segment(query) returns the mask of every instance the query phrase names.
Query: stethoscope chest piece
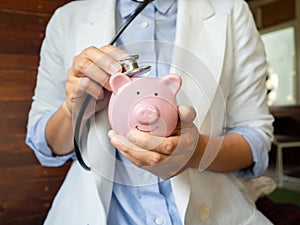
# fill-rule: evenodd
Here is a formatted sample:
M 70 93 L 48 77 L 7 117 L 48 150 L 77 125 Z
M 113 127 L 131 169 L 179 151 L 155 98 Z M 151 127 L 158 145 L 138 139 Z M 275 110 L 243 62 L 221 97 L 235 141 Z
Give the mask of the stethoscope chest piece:
M 125 57 L 120 60 L 119 61 L 122 67 L 122 73 L 130 77 L 131 77 L 138 74 L 140 75 L 149 71 L 151 67 L 152 66 L 141 66 L 140 68 L 136 60 L 140 57 L 137 55 L 130 55 L 126 57 Z

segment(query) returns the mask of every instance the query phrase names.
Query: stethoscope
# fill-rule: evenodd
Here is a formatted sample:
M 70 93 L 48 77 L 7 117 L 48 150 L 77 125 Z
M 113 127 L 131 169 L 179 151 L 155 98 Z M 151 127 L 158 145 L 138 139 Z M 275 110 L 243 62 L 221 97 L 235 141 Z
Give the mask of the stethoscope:
M 79 148 L 81 141 L 80 134 L 82 119 L 86 109 L 88 105 L 92 98 L 92 96 L 88 95 L 84 101 L 81 107 L 75 124 L 74 135 L 74 148 L 77 159 L 81 166 L 85 169 L 89 171 L 92 169 L 85 163 L 80 150 Z M 132 1 L 140 3 L 133 14 L 127 19 L 125 23 L 121 26 L 112 39 L 109 43 L 108 45 L 113 45 L 119 37 L 133 20 L 134 20 L 136 16 L 140 14 L 144 8 L 148 5 L 148 3 L 153 1 L 155 0 L 132 0 Z M 126 71 L 129 72 L 136 73 L 140 71 L 148 70 L 148 67 L 139 67 L 136 62 L 137 56 L 129 56 L 131 57 L 124 58 L 121 63 L 122 67 L 126 67 L 130 69 Z

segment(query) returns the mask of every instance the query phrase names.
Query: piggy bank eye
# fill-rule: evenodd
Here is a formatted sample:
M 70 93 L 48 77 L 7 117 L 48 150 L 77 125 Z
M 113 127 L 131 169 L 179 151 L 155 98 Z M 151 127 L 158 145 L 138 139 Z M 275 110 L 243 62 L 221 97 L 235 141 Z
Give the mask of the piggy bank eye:
M 158 96 L 158 93 L 156 92 L 155 91 L 154 96 Z
M 140 95 L 140 91 L 137 91 L 136 94 L 139 95 Z

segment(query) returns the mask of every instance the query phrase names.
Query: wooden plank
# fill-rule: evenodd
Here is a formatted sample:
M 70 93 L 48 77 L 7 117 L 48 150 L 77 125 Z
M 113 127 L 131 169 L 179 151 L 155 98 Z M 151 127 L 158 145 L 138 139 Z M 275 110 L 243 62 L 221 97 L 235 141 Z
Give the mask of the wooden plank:
M 14 85 L 30 85 L 35 86 L 36 82 L 37 75 L 37 71 L 35 70 L 16 70 L 0 69 L 0 89 L 1 87 L 1 86 Z
M 27 215 L 26 217 L 18 218 L 19 217 L 5 218 L 5 219 L 1 217 L 1 211 L 0 214 L 0 225 L 37 225 L 43 225 L 44 219 L 45 221 L 46 213 L 42 214 L 43 213 L 38 213 L 38 212 L 34 214 Z
M 51 205 L 53 198 L 61 185 L 70 165 L 70 162 L 61 167 L 51 168 L 36 166 L 6 169 L 0 169 L 0 225 L 5 220 L 5 225 L 10 224 L 19 224 L 19 221 L 36 221 L 37 217 L 43 220 Z
M 0 155 L 2 163 L 1 162 L 0 168 L 10 167 L 17 166 L 14 158 L 12 157 L 24 157 L 20 160 L 16 161 L 21 161 L 22 165 L 28 165 L 37 164 L 37 162 L 34 156 L 31 151 L 32 151 L 25 143 L 25 138 L 26 134 L 24 132 L 23 134 L 19 134 L 7 135 L 0 134 L 2 136 L 0 139 Z M 7 152 L 7 155 L 6 155 L 2 152 Z M 30 153 L 26 153 L 26 151 L 28 152 Z M 10 160 L 10 162 L 7 161 Z
M 33 221 L 43 221 L 51 205 L 53 199 L 62 183 L 67 172 L 70 166 L 70 161 L 63 166 L 51 168 L 43 167 L 38 165 L 34 166 L 24 166 L 17 168 L 6 168 L 0 169 L 0 224 L 6 225 L 11 224 L 28 224 L 23 221 L 29 221 L 29 225 Z
M 66 3 L 72 1 L 70 0 L 28 0 L 24 1 L 16 0 L 1 0 L 0 3 L 0 9 L 13 10 L 24 11 L 38 13 L 52 13 L 56 8 L 65 4 Z
M 271 106 L 269 107 L 270 113 L 271 113 L 276 116 L 296 116 L 300 117 L 300 105 L 289 105 L 287 106 Z
M 24 126 L 17 125 L 11 128 L 7 127 L 7 126 L 0 129 L 0 135 L 4 137 L 2 138 L 0 138 L 0 140 L 4 140 L 0 142 L 0 152 L 5 150 L 8 151 L 17 150 L 26 148 L 25 143 L 26 125 L 26 121 L 22 122 L 22 123 Z
M 64 165 L 59 167 L 46 167 L 39 165 L 26 166 L 7 168 L 1 168 L 0 171 L 0 180 L 1 186 L 4 185 L 3 187 L 9 187 L 14 185 L 14 183 L 25 183 L 29 185 L 33 185 L 35 183 L 46 183 L 52 180 L 62 180 L 65 176 L 70 166 L 70 162 L 68 162 Z M 8 199 L 13 199 L 16 197 L 13 196 L 9 197 L 5 197 L 6 201 Z M 49 189 L 43 191 L 49 192 L 51 188 L 50 186 Z M 21 172 L 22 176 L 17 175 Z M 26 199 L 26 196 L 21 197 Z
M 4 120 L 8 119 L 13 120 L 27 120 L 27 114 L 29 110 L 31 105 L 31 101 L 27 101 L 13 102 L 14 101 L 2 102 L 0 100 L 0 110 L 1 108 L 0 118 L 1 122 L 5 122 Z
M 29 147 L 26 147 L 26 149 L 19 149 L 15 151 L 10 152 L 6 151 L 4 152 L 0 152 L 1 159 L 0 162 L 0 169 L 19 167 L 21 168 L 25 166 L 29 166 L 38 165 L 40 164 L 36 158 L 32 150 L 29 149 Z M 25 143 L 23 141 L 24 145 L 25 147 Z
M 2 54 L 4 53 L 0 54 L 0 69 L 22 70 L 36 70 L 38 66 L 39 62 L 39 57 L 38 55 L 30 54 Z
M 0 107 L 1 111 L 0 118 L 1 123 L 0 130 L 0 144 L 3 140 L 1 137 L 7 137 L 9 136 L 14 138 L 23 134 L 25 134 L 26 130 L 27 118 L 31 103 L 31 101 L 0 101 Z
M 31 105 L 31 101 L 10 101 L 2 102 L 0 100 L 0 110 L 1 108 L 0 119 L 1 123 L 0 130 L 0 152 L 5 151 L 11 152 L 18 150 L 18 151 L 29 148 L 25 144 L 26 127 L 28 114 Z M 7 165 L 6 162 L 12 160 L 13 154 L 9 157 L 2 155 L 2 158 L 6 158 L 6 161 L 1 164 L 0 167 Z M 33 163 L 33 160 L 28 160 L 28 163 Z
M 9 29 L 1 29 L 0 32 L 0 53 L 3 54 L 27 54 L 38 55 L 39 53 L 43 38 L 44 38 L 44 32 L 38 31 L 40 30 L 25 29 L 21 30 L 22 29 L 7 28 Z
M 17 11 L 5 11 L 1 10 L 0 13 L 0 24 L 1 30 L 5 30 L 9 28 L 20 29 L 27 29 L 29 28 L 35 30 L 44 30 L 51 16 L 50 14 L 39 14 L 27 13 L 27 14 Z M 26 4 L 25 0 L 24 3 Z
M 13 225 L 30 225 L 35 224 L 39 225 L 43 224 L 44 220 L 45 220 L 46 214 L 42 214 L 28 215 L 25 217 L 20 218 L 15 216 L 10 218 L 2 218 L 1 215 L 1 211 L 0 214 L 0 225 L 8 225 L 6 224 Z
M 16 85 L 10 85 L 12 86 L 1 87 L 0 90 L 0 101 L 27 101 L 31 100 L 34 92 L 34 87 L 31 85 L 22 85 L 24 86 Z
M 33 95 L 36 82 L 36 70 L 16 70 L 4 69 L 0 69 L 0 101 L 31 101 Z
M 66 166 L 58 167 L 48 168 L 37 165 L 33 166 L 26 166 L 15 168 L 8 168 L 0 169 L 0 182 L 1 188 L 0 190 L 1 202 L 8 202 L 23 201 L 33 199 L 52 199 L 48 196 L 54 196 L 57 192 L 62 183 L 69 168 L 69 164 L 64 165 Z
M 1 186 L 0 194 L 1 198 L 1 202 L 15 202 L 32 200 L 33 199 L 39 201 L 46 199 L 47 200 L 51 200 L 52 198 L 57 192 L 63 181 L 64 177 L 62 177 L 51 180 L 44 181 L 40 180 L 37 182 L 30 182 L 26 181 L 22 183 L 17 181 L 18 176 L 15 176 L 14 180 L 14 184 L 9 183 L 5 183 L 5 184 Z M 19 176 L 23 175 L 22 171 L 19 171 Z M 30 179 L 30 177 L 26 178 Z
M 50 207 L 51 203 L 51 201 L 47 199 L 45 200 L 37 200 L 39 201 L 33 200 L 29 201 L 29 200 L 24 201 L 12 202 L 3 202 L 1 205 L 2 211 L 0 215 L 1 221 L 6 221 L 5 225 L 9 224 L 7 223 L 15 224 L 15 221 L 22 221 L 23 219 L 23 224 L 27 225 L 24 223 L 24 219 L 32 217 L 34 215 L 41 215 L 45 216 Z
M 20 119 L 16 121 L 21 121 L 19 122 L 22 124 L 18 125 L 17 122 L 14 122 L 10 124 L 8 123 L 13 120 L 9 119 L 11 120 L 8 119 L 8 122 L 7 122 L 1 126 L 0 131 L 0 135 L 6 138 L 4 142 L 0 143 L 0 147 L 4 149 L 12 149 L 8 147 L 13 145 L 14 144 L 19 147 L 22 147 L 23 149 L 23 145 L 21 145 L 17 142 L 19 142 L 22 137 L 24 142 L 24 139 L 25 141 L 24 136 L 26 132 L 26 125 L 27 121 L 25 119 L 21 120 Z M 12 143 L 9 143 L 9 141 L 12 141 Z M 1 138 L 0 138 L 1 141 L 3 139 Z M 24 116 L 27 117 L 27 115 Z M 1 148 L 0 150 L 1 152 Z
M 250 0 L 246 1 L 248 2 L 250 8 L 252 9 L 256 9 L 264 5 L 269 4 L 273 2 L 274 2 L 279 0 Z
M 293 21 L 296 17 L 296 13 L 295 0 L 278 0 L 265 5 L 261 7 L 262 15 L 262 21 L 261 19 L 262 24 L 262 28 L 266 28 L 272 26 L 289 21 Z M 279 13 L 273 13 L 275 12 L 281 12 Z

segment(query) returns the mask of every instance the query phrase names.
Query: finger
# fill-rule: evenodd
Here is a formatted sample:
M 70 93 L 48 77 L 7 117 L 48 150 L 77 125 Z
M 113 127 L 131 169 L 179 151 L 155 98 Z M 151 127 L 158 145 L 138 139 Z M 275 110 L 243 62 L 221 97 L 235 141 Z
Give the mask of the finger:
M 153 165 L 165 159 L 167 157 L 156 152 L 150 151 L 148 151 L 137 146 L 127 140 L 126 137 L 120 135 L 116 135 L 113 131 L 110 131 L 108 135 L 109 135 L 111 142 L 120 152 L 125 153 L 136 159 L 141 162 L 145 165 Z
M 166 155 L 170 155 L 173 151 L 176 146 L 176 141 L 171 138 L 167 138 L 163 137 L 153 136 L 144 132 L 134 131 L 130 131 L 127 135 L 128 140 L 134 144 L 142 148 Z
M 106 45 L 108 46 L 104 46 L 99 49 L 104 52 L 110 56 L 111 57 L 117 60 L 118 61 L 123 58 L 129 56 L 130 54 L 119 48 L 115 46 L 111 45 Z
M 99 67 L 91 60 L 89 58 L 83 57 L 80 55 L 81 56 L 76 56 L 73 61 L 72 71 L 73 71 L 74 76 L 79 77 L 89 76 L 91 78 L 97 82 L 102 84 L 103 83 L 109 78 L 108 74 L 101 68 Z
M 80 55 L 81 57 L 86 58 L 90 60 L 94 63 L 100 68 L 102 68 L 105 72 L 109 74 L 113 74 L 117 72 L 121 72 L 121 66 L 119 62 L 118 62 L 120 58 L 121 58 L 128 54 L 126 53 L 122 50 L 114 46 L 105 46 L 101 48 L 97 48 L 93 46 L 86 48 Z
M 110 98 L 111 94 L 112 93 L 104 90 L 102 91 L 104 91 L 103 96 L 103 98 L 102 99 L 98 99 L 95 104 L 95 111 L 97 112 L 102 110 L 107 107 L 107 106 L 109 103 Z
M 155 165 L 156 164 L 164 160 L 164 159 L 168 157 L 165 155 L 163 155 L 153 151 L 140 151 L 136 150 L 133 148 L 127 148 L 124 152 L 124 149 L 122 148 L 118 150 L 122 152 L 123 152 L 138 160 L 143 163 L 144 166 L 148 165 L 149 166 Z
M 82 52 L 81 56 L 89 59 L 100 68 L 109 74 L 114 74 L 118 72 L 121 72 L 122 68 L 119 62 L 120 59 L 125 57 L 129 55 L 128 53 L 122 50 L 115 46 L 109 45 L 108 46 L 104 46 L 100 48 L 93 47 L 93 46 L 86 49 Z
M 196 116 L 196 112 L 194 108 L 192 106 L 180 105 L 179 107 L 178 105 L 178 110 L 180 121 L 183 123 L 192 123 L 194 120 Z
M 125 152 L 121 151 L 119 151 L 121 154 L 135 165 L 139 167 L 141 167 L 145 166 L 144 162 L 141 161 L 133 157 Z
M 86 94 L 88 94 L 92 96 L 97 100 L 98 100 L 102 99 L 104 95 L 104 91 L 101 85 L 100 85 L 93 80 L 88 77 L 79 78 L 71 75 L 68 75 L 66 86 L 66 93 L 69 99 L 76 99 L 81 97 Z
M 144 149 L 143 149 L 138 146 L 135 145 L 129 141 L 126 137 L 122 135 L 118 135 L 112 130 L 111 129 L 108 133 L 108 135 L 112 144 L 117 148 L 123 150 L 125 152 L 130 151 L 128 150 L 133 149 L 137 151 L 148 151 Z
M 96 82 L 108 89 L 110 90 L 108 83 L 110 76 L 109 74 L 105 72 L 102 68 L 98 66 L 91 60 L 89 58 L 83 57 L 81 55 L 75 57 L 73 63 L 72 70 L 73 76 L 78 77 L 84 77 L 86 76 L 92 79 Z M 119 64 L 120 68 L 116 68 L 116 73 L 121 67 Z
M 104 91 L 101 85 L 100 85 L 93 80 L 88 77 L 82 77 L 84 78 L 80 78 L 80 83 L 78 87 L 78 92 L 81 93 L 84 91 L 85 92 L 90 95 L 97 100 L 99 100 L 103 99 L 104 95 Z
M 91 46 L 86 49 L 79 55 L 75 57 L 73 62 L 74 74 L 81 77 L 84 76 L 88 76 L 95 81 L 99 83 L 103 86 L 110 90 L 109 84 L 108 82 L 110 75 L 119 72 L 121 72 L 122 68 L 118 60 L 123 57 L 129 54 L 120 49 L 114 46 L 105 46 L 99 49 L 95 47 Z
M 114 46 L 108 45 L 109 46 L 104 46 L 99 49 L 102 54 L 104 55 L 100 56 L 100 54 L 98 59 L 94 58 L 93 61 L 96 65 L 104 71 L 108 76 L 102 75 L 103 79 L 100 81 L 103 86 L 107 89 L 111 91 L 111 88 L 109 82 L 110 75 L 116 74 L 117 73 L 122 72 L 122 67 L 119 61 L 122 58 L 129 55 L 129 54 L 122 50 Z

